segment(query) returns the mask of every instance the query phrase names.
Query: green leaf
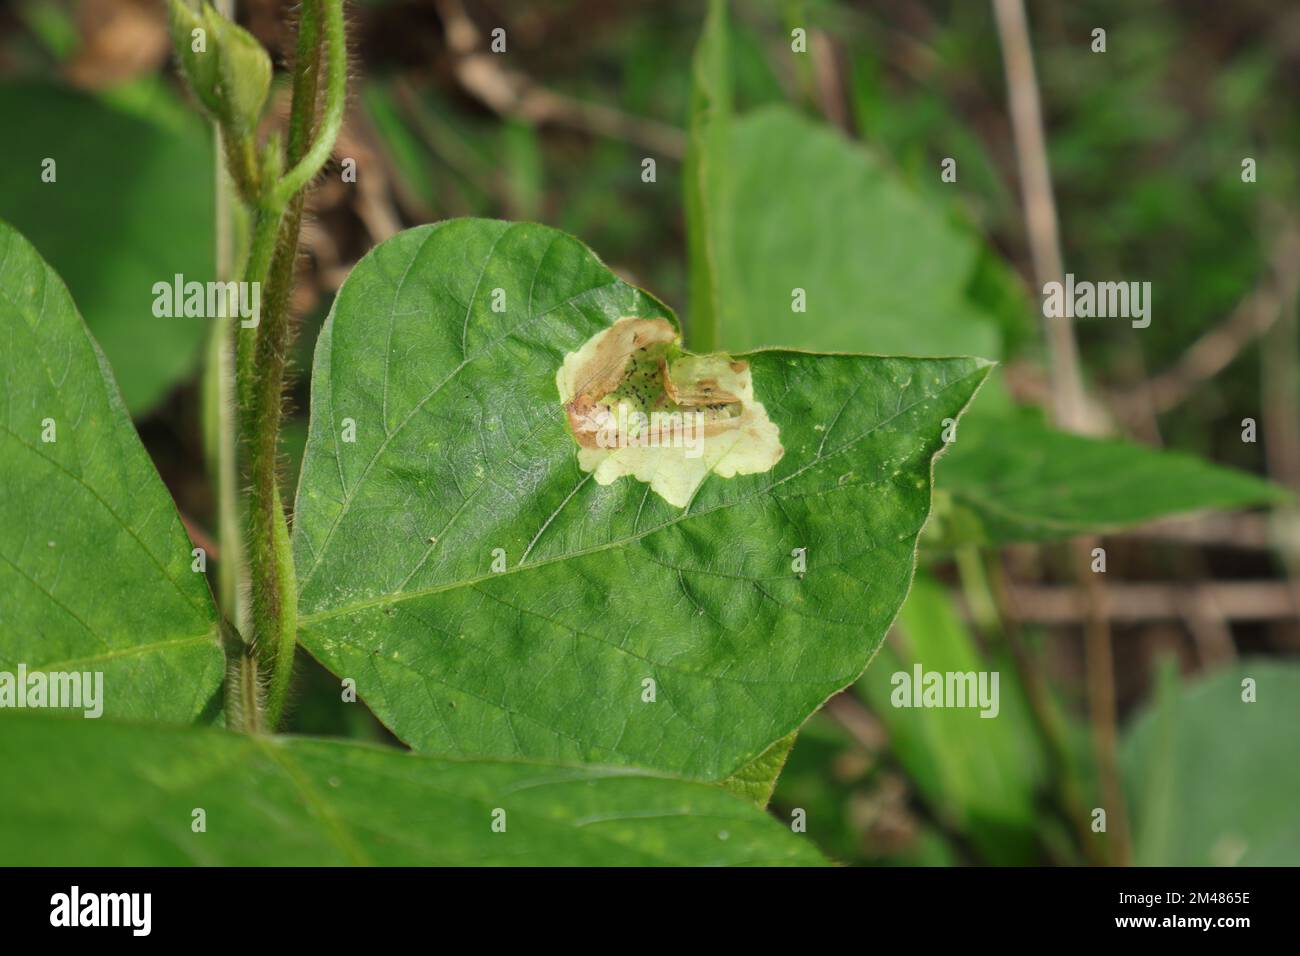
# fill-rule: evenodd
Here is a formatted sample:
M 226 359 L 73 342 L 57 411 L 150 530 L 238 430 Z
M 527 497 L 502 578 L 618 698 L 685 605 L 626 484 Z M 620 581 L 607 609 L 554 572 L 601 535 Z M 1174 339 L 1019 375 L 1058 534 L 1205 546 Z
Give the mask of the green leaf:
M 1231 509 L 1286 500 L 1285 490 L 1250 474 L 1219 466 L 1183 453 L 1153 449 L 1123 441 L 1090 438 L 1054 430 L 1026 414 L 1002 416 L 975 415 L 963 422 L 951 453 L 945 456 L 939 488 L 961 509 L 935 528 L 936 541 L 944 544 L 1031 541 L 1130 527 L 1165 516 L 1208 509 Z
M 1018 337 L 1024 296 L 1008 270 L 975 235 L 901 184 L 871 153 L 829 129 L 782 108 L 766 108 L 736 123 L 730 146 L 731 211 L 722 267 L 716 272 L 728 309 L 723 331 L 729 343 L 910 354 L 1001 354 L 1003 340 Z M 1098 441 L 1060 432 L 1023 417 L 995 414 L 985 407 L 963 424 L 960 439 L 939 473 L 939 487 L 960 508 L 933 531 L 944 544 L 1034 540 L 1123 527 L 1186 511 L 1247 506 L 1280 500 L 1280 490 L 1252 476 L 1178 454 L 1116 441 Z M 791 312 L 793 289 L 806 294 L 807 313 Z
M 729 157 L 732 101 L 726 0 L 710 0 L 704 28 L 692 62 L 688 146 L 683 173 L 687 227 L 691 346 L 703 352 L 718 349 L 724 314 L 731 310 L 726 272 L 728 264 L 727 250 L 732 240 L 731 225 Z
M 380 245 L 355 267 L 336 300 L 315 355 L 310 431 L 294 515 L 302 644 L 339 677 L 351 677 L 380 720 L 416 749 L 444 753 L 639 765 L 709 780 L 725 779 L 799 726 L 827 697 L 859 676 L 907 592 L 915 559 L 915 541 L 929 510 L 931 461 L 942 445 L 942 421 L 959 415 L 988 371 L 975 359 L 924 360 L 764 351 L 747 354 L 755 395 L 779 429 L 785 456 L 767 473 L 705 478 L 686 509 L 673 506 L 630 476 L 603 486 L 581 470 L 555 380 L 563 358 L 623 316 L 671 317 L 663 304 L 614 277 L 578 240 L 542 226 L 458 219 L 408 231 Z M 807 573 L 795 572 L 792 551 L 806 548 Z M 657 688 L 654 703 L 642 701 L 648 678 Z
M 218 643 L 215 613 L 204 575 L 191 571 L 191 546 L 171 500 L 135 432 L 103 355 L 85 330 L 66 287 L 22 236 L 0 221 L 0 374 L 7 395 L 0 407 L 0 631 L 0 670 L 17 674 L 17 668 L 103 673 L 104 714 L 167 721 L 191 721 L 212 697 L 222 678 L 223 655 Z
M 783 346 L 824 350 L 920 355 L 999 355 L 1001 350 L 1000 320 L 973 298 L 974 285 L 988 284 L 995 265 L 982 255 L 983 242 L 938 207 L 913 193 L 873 154 L 829 128 L 781 107 L 765 107 L 736 122 L 729 145 L 729 189 L 711 198 L 729 228 L 716 280 L 727 309 L 722 336 L 736 348 Z M 794 311 L 796 289 L 806 296 L 806 312 Z
M 724 788 L 749 800 L 761 807 L 766 807 L 772 796 L 776 783 L 799 733 L 793 732 L 774 743 L 753 761 L 719 784 Z
M 0 788 L 0 865 L 261 865 L 270 859 L 279 865 L 375 864 L 380 865 L 816 865 L 824 862 L 810 842 L 788 831 L 757 808 L 714 787 L 629 770 L 443 760 L 362 744 L 316 739 L 235 735 L 218 730 L 174 730 L 10 714 L 0 717 L 0 762 L 19 785 Z M 205 832 L 193 832 L 195 807 L 204 810 Z M 493 832 L 493 812 L 503 809 L 505 832 Z
M 1252 659 L 1240 661 L 1180 691 L 1176 679 L 1163 681 L 1156 703 L 1137 716 L 1124 732 L 1120 756 L 1135 829 L 1135 864 L 1146 866 L 1300 866 L 1300 820 L 1296 813 L 1296 794 L 1300 792 L 1300 666 L 1293 662 Z M 1255 681 L 1255 703 L 1243 702 L 1243 679 Z
M 736 123 L 730 147 L 731 186 L 730 257 L 717 274 L 729 309 L 724 327 L 727 340 L 745 346 L 778 344 L 820 349 L 916 354 L 1001 354 L 1003 338 L 1016 338 L 1024 298 L 1007 269 L 979 239 L 904 186 L 868 152 L 831 130 L 780 107 L 761 110 Z M 1126 527 L 1165 516 L 1196 510 L 1236 508 L 1281 500 L 1283 492 L 1260 479 L 1174 452 L 1159 451 L 1124 442 L 1095 440 L 1057 431 L 1023 416 L 994 413 L 987 403 L 963 424 L 960 438 L 939 473 L 941 521 L 932 530 L 933 541 L 945 545 L 1033 540 Z M 791 291 L 798 288 L 806 294 L 807 314 L 791 312 Z M 779 191 L 763 185 L 781 182 Z
M 4 129 L 5 160 L 0 166 L 0 216 L 22 231 L 65 280 L 112 365 L 129 409 L 137 416 L 152 410 L 169 389 L 192 372 L 209 325 L 204 318 L 155 318 L 153 284 L 183 274 L 188 281 L 213 279 L 213 151 L 206 124 L 191 114 L 179 126 L 170 116 L 176 105 L 164 87 L 155 92 L 162 118 L 155 123 L 109 106 L 93 97 L 47 85 L 0 86 L 0 129 Z M 54 160 L 55 182 L 42 182 L 43 162 Z

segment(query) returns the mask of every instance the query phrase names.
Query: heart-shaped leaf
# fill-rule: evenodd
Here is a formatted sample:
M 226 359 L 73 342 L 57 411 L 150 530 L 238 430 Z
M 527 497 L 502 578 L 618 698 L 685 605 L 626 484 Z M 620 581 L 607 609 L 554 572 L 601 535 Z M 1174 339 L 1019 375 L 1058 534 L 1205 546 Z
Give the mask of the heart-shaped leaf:
M 784 455 L 768 471 L 704 478 L 685 507 L 674 506 L 631 475 L 603 485 L 582 469 L 555 380 L 564 359 L 624 316 L 672 318 L 663 304 L 614 277 L 579 241 L 544 226 L 460 219 L 404 232 L 382 244 L 355 267 L 336 300 L 315 356 L 310 434 L 296 506 L 295 537 L 302 643 L 337 675 L 350 678 L 384 723 L 418 749 L 442 753 L 640 765 L 704 779 L 723 779 L 751 761 L 862 672 L 906 594 L 914 566 L 916 538 L 928 515 L 932 459 L 943 444 L 944 421 L 959 415 L 988 371 L 983 360 L 889 358 L 760 350 L 745 356 L 754 397 L 779 430 Z
M 191 721 L 212 697 L 222 678 L 223 655 L 218 641 L 215 612 L 203 573 L 195 573 L 191 546 L 171 500 L 139 440 L 103 356 L 87 332 L 65 286 L 23 237 L 0 221 L 0 375 L 6 386 L 0 409 L 0 668 L 17 678 L 21 664 L 28 670 L 102 673 L 104 714 L 169 721 Z
M 218 730 L 174 730 L 12 714 L 0 716 L 0 764 L 21 786 L 0 787 L 0 865 L 265 865 L 326 865 L 356 863 L 384 865 L 815 865 L 823 861 L 815 848 L 747 802 L 713 786 L 620 769 L 576 768 L 507 762 L 442 760 L 391 749 L 338 741 L 237 735 Z

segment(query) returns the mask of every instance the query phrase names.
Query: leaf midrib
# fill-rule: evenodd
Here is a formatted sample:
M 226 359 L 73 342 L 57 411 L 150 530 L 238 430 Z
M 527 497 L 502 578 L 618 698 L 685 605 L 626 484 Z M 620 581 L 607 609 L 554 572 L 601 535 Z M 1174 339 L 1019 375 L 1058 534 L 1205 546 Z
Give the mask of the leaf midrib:
M 47 670 L 89 663 L 94 663 L 171 648 L 208 643 L 219 646 L 219 628 L 214 626 L 202 634 L 176 638 L 119 648 L 100 654 L 52 662 L 45 662 L 38 665 L 40 669 Z

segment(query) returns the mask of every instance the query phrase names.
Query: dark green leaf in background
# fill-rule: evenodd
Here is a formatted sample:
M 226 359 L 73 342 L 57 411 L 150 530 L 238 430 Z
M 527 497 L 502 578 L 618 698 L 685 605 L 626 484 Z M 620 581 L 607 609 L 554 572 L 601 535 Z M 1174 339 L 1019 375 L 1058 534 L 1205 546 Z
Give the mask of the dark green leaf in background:
M 782 107 L 767 107 L 736 121 L 730 143 L 729 190 L 712 201 L 732 204 L 726 220 L 730 230 L 719 278 L 727 308 L 724 335 L 739 348 L 784 346 L 831 351 L 864 351 L 879 354 L 998 356 L 1002 351 L 998 315 L 986 310 L 968 294 L 980 263 L 981 244 L 973 234 L 909 189 L 873 154 L 833 130 Z M 795 288 L 806 294 L 806 313 L 791 308 Z
M 87 94 L 45 85 L 26 84 L 0 87 L 0 129 L 4 130 L 5 161 L 0 166 L 0 216 L 18 228 L 65 280 L 89 326 L 108 357 L 129 410 L 137 416 L 155 408 L 171 387 L 192 373 L 209 323 L 204 318 L 155 318 L 153 284 L 182 273 L 186 280 L 209 281 L 214 273 L 212 142 L 206 126 L 197 116 L 179 113 L 173 96 L 161 83 L 135 98 L 129 112 Z M 42 182 L 42 162 L 53 158 L 56 181 Z
M 1123 734 L 1121 760 L 1134 823 L 1135 863 L 1146 866 L 1300 866 L 1300 819 L 1295 810 L 1300 787 L 1300 667 L 1293 661 L 1245 659 L 1181 689 L 1176 678 L 1162 680 L 1156 701 L 1133 719 Z M 1255 680 L 1255 703 L 1244 702 L 1242 681 L 1247 677 Z
M 1179 452 L 1154 449 L 1122 440 L 1090 438 L 1054 430 L 1025 413 L 1001 416 L 974 415 L 962 424 L 958 440 L 942 465 L 940 488 L 965 512 L 935 531 L 940 540 L 994 544 L 1065 537 L 1085 532 L 1112 530 L 1141 524 L 1165 516 L 1207 509 L 1235 509 L 1285 500 L 1288 494 L 1281 488 L 1247 473 L 1222 467 Z
M 1025 317 L 1024 299 L 1005 265 L 973 234 L 903 184 L 871 154 L 834 131 L 781 108 L 767 108 L 737 122 L 731 146 L 733 202 L 728 265 L 719 272 L 729 302 L 724 336 L 748 346 L 792 345 L 803 348 L 928 355 L 955 354 L 1002 355 L 1003 339 L 1018 335 L 1017 317 Z M 1283 493 L 1260 479 L 1180 454 L 1120 441 L 1093 440 L 1058 431 L 1016 413 L 995 388 L 961 427 L 953 452 L 938 471 L 938 488 L 979 518 L 942 529 L 950 543 L 1034 540 L 1126 527 L 1174 514 L 1215 508 L 1232 509 L 1279 501 Z M 807 313 L 791 311 L 794 288 L 806 293 Z

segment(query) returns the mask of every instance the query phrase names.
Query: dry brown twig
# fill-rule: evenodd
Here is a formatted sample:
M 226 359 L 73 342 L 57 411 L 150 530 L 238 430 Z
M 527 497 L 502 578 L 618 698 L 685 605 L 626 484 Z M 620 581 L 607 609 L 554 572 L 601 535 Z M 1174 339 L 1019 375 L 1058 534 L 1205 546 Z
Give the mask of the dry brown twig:
M 1116 537 L 1179 543 L 1238 550 L 1268 550 L 1271 546 L 1269 515 L 1249 512 L 1239 513 L 1218 512 L 1165 518 L 1121 532 Z
M 830 35 L 823 29 L 812 29 L 809 39 L 816 95 L 820 109 L 832 125 L 847 133 L 851 133 L 850 117 L 841 75 L 841 70 L 834 42 Z
M 1202 608 L 1212 608 L 1216 617 L 1231 621 L 1261 621 L 1293 619 L 1300 616 L 1300 603 L 1285 582 L 1273 580 L 1252 581 L 1215 581 L 1188 585 L 1159 582 L 1111 583 L 1107 589 L 1106 615 L 1111 622 L 1131 624 L 1163 620 L 1172 621 L 1186 620 L 1189 602 L 1202 602 Z M 1012 615 L 1020 622 L 1047 625 L 1078 625 L 1088 614 L 1086 595 L 1078 587 L 1070 585 L 1041 585 L 1009 582 L 1006 586 Z M 962 604 L 964 614 L 972 613 Z
M 1300 260 L 1300 225 L 1288 221 L 1280 231 L 1271 255 L 1271 266 L 1266 276 L 1234 309 L 1225 320 L 1197 339 L 1170 368 L 1150 379 L 1140 387 L 1118 395 L 1115 404 L 1126 419 L 1133 416 L 1135 406 L 1146 403 L 1157 413 L 1165 413 L 1179 406 L 1194 394 L 1198 388 L 1232 364 L 1247 347 L 1272 329 L 1282 313 L 1289 289 L 1294 289 L 1297 264 Z
M 498 55 L 482 51 L 480 31 L 468 15 L 461 0 L 437 0 L 437 7 L 444 24 L 448 46 L 453 56 L 456 77 L 464 89 L 499 115 L 518 118 L 537 125 L 555 124 L 614 139 L 621 139 L 665 157 L 680 159 L 685 156 L 686 136 L 680 129 L 651 119 L 632 116 L 612 107 L 585 101 L 549 90 L 519 71 L 506 68 Z
M 839 723 L 863 749 L 870 753 L 878 753 L 888 746 L 888 733 L 882 723 L 853 695 L 853 691 L 849 689 L 829 699 L 825 706 L 826 713 Z
M 1026 225 L 1038 287 L 1064 279 L 1058 220 L 1049 169 L 1038 87 L 1023 0 L 992 0 L 1003 59 Z M 1070 543 L 1073 568 L 1088 599 L 1085 646 L 1089 707 L 1102 798 L 1108 809 L 1108 843 L 1113 863 L 1126 864 L 1129 858 L 1129 831 L 1118 766 L 1115 691 L 1106 591 L 1102 578 L 1090 570 L 1091 557 L 1098 540 L 1081 536 Z M 1078 349 L 1070 318 L 1045 318 L 1044 329 L 1052 375 L 1052 406 L 1054 418 L 1059 427 L 1082 433 L 1097 433 L 1102 419 L 1084 392 Z
M 1023 0 L 993 0 L 1002 51 L 1028 240 L 1036 278 L 1040 287 L 1051 281 L 1061 281 L 1064 275 L 1057 214 L 1048 164 L 1039 95 Z M 1051 398 L 1055 420 L 1061 427 L 1080 432 L 1096 431 L 1097 417 L 1090 412 L 1084 390 L 1079 355 L 1070 319 L 1045 319 L 1044 326 L 1053 383 Z

